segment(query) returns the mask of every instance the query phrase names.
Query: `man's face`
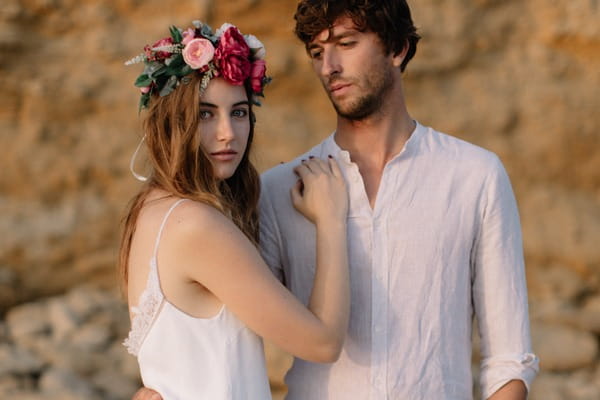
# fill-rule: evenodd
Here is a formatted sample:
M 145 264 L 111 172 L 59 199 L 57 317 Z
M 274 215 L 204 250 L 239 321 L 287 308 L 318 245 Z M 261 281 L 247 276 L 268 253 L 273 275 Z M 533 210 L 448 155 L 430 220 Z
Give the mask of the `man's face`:
M 393 56 L 385 54 L 384 47 L 377 35 L 372 32 L 361 32 L 357 30 L 352 20 L 347 17 L 340 17 L 334 24 L 331 30 L 325 30 L 318 34 L 308 47 L 313 67 L 339 116 L 351 120 L 363 120 L 379 110 L 386 96 L 394 85 L 394 67 L 392 62 Z

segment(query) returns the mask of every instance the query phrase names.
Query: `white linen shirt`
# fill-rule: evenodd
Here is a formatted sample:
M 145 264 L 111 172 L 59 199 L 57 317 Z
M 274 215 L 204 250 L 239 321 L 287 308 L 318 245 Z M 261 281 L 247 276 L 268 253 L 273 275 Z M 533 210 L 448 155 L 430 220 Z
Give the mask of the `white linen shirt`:
M 332 364 L 316 364 L 296 358 L 286 377 L 288 400 L 356 399 L 449 400 L 472 400 L 471 350 L 472 320 L 476 316 L 481 337 L 482 356 L 480 382 L 485 399 L 510 380 L 521 379 L 528 388 L 538 369 L 538 360 L 531 352 L 527 298 L 519 217 L 509 180 L 499 159 L 491 152 L 418 124 L 402 151 L 384 167 L 374 209 L 370 206 L 358 168 L 335 142 L 333 135 L 294 161 L 277 166 L 263 174 L 260 206 L 261 246 L 263 256 L 273 271 L 300 300 L 307 304 L 312 288 L 316 259 L 314 226 L 296 211 L 291 204 L 289 191 L 296 179 L 292 168 L 311 155 L 322 158 L 333 155 L 339 162 L 349 190 L 348 240 L 351 286 L 351 309 L 348 333 L 339 360 Z

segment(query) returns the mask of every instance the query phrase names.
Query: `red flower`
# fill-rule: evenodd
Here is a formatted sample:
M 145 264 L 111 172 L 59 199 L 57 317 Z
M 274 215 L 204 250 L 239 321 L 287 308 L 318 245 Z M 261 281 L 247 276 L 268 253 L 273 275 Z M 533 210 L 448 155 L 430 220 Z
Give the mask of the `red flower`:
M 251 68 L 251 64 L 249 58 L 250 54 L 250 50 L 243 37 L 236 27 L 231 27 L 222 34 L 214 58 L 222 77 L 230 83 L 234 85 L 241 85 L 250 76 Z
M 266 72 L 266 64 L 265 60 L 260 59 L 253 62 L 251 67 L 250 80 L 251 86 L 254 93 L 262 93 L 262 82 Z
M 167 37 L 160 40 L 156 42 L 151 46 L 147 45 L 144 48 L 145 53 L 148 60 L 152 61 L 156 61 L 165 59 L 171 56 L 172 53 L 164 51 L 153 51 L 152 49 L 157 47 L 164 46 L 168 46 L 173 44 L 173 41 L 171 37 Z

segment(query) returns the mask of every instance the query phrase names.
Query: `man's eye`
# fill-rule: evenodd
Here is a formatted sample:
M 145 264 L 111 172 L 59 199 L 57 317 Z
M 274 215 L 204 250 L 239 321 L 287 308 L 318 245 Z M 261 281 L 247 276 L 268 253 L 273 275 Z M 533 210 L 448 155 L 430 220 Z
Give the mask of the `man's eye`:
M 212 112 L 204 110 L 203 110 L 199 112 L 199 116 L 201 120 L 205 120 L 211 117 L 212 116 Z
M 341 42 L 338 44 L 342 47 L 350 47 L 356 43 L 353 41 L 349 41 L 347 42 Z
M 244 109 L 237 109 L 232 111 L 232 116 L 236 118 L 244 118 L 248 115 L 248 111 Z
M 321 51 L 312 51 L 310 54 L 311 58 L 316 59 L 320 57 L 322 53 Z

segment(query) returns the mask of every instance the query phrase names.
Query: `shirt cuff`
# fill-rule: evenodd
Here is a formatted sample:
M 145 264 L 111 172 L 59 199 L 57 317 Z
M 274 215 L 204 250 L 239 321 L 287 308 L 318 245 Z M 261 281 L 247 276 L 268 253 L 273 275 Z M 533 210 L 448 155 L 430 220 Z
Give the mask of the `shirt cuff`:
M 484 399 L 487 399 L 508 382 L 512 380 L 519 380 L 523 381 L 529 394 L 531 384 L 536 375 L 539 370 L 539 359 L 534 353 L 524 353 L 522 354 L 507 354 L 489 357 L 482 360 L 480 371 L 480 379 L 481 391 Z

